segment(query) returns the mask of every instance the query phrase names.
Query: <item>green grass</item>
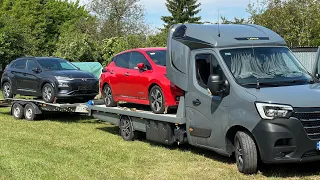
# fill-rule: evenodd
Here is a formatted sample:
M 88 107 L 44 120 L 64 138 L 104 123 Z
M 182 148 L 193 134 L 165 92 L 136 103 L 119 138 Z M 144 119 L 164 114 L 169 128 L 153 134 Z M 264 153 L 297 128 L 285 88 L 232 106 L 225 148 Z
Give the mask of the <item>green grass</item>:
M 290 165 L 264 166 L 257 175 L 246 176 L 239 173 L 233 159 L 221 156 L 213 152 L 200 149 L 185 145 L 179 147 L 175 146 L 170 148 L 162 145 L 156 145 L 147 141 L 142 138 L 132 142 L 125 142 L 118 134 L 118 128 L 102 122 L 82 116 L 78 116 L 62 114 L 50 115 L 50 119 L 43 117 L 45 120 L 41 120 L 30 122 L 22 120 L 15 120 L 9 114 L 9 108 L 2 108 L 0 111 L 0 179 L 120 179 L 238 179 L 280 179 L 284 178 L 295 179 L 320 179 L 320 166 L 318 163 Z

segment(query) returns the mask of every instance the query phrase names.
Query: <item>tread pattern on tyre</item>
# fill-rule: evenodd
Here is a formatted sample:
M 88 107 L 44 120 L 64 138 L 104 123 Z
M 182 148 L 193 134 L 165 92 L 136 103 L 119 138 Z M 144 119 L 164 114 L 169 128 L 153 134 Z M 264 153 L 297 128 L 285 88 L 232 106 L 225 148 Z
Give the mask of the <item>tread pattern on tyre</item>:
M 239 140 L 243 147 L 242 146 L 243 152 L 243 157 L 244 161 L 243 162 L 242 173 L 247 174 L 252 174 L 257 172 L 257 151 L 256 144 L 248 133 L 241 131 L 236 134 L 238 134 Z

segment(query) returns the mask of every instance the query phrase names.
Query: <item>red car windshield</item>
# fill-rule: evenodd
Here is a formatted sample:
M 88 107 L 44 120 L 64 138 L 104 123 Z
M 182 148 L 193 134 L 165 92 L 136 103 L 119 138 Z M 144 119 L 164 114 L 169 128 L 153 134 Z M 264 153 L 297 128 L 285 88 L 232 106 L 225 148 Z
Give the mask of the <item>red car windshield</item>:
M 154 62 L 158 65 L 162 66 L 166 66 L 166 50 L 157 50 L 153 51 L 148 51 L 146 52 L 147 54 L 153 61 Z

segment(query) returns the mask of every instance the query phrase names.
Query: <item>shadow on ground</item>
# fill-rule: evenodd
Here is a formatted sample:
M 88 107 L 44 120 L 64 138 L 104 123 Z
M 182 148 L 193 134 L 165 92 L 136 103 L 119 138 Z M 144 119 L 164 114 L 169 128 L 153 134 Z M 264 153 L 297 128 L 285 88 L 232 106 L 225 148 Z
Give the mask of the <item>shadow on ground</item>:
M 259 173 L 266 177 L 279 177 L 283 178 L 298 177 L 306 177 L 316 175 L 320 175 L 320 167 L 319 162 L 306 163 L 288 164 L 267 164 L 259 163 Z M 177 145 L 177 144 L 170 146 L 160 144 L 152 142 L 146 139 L 145 133 L 139 133 L 136 140 L 148 143 L 155 147 L 161 147 L 165 148 L 169 150 L 177 150 L 183 152 L 189 152 L 224 163 L 231 165 L 235 164 L 235 160 L 234 156 L 229 157 L 223 156 L 212 151 L 195 147 L 188 144 Z M 115 126 L 109 126 L 101 128 L 96 129 L 115 135 L 121 136 L 119 134 L 119 127 Z
M 98 123 L 102 122 L 98 120 L 88 116 L 85 114 L 70 113 L 66 113 L 61 112 L 57 113 L 46 113 L 38 116 L 36 120 L 38 121 L 42 121 L 46 120 L 59 122 L 64 123 Z

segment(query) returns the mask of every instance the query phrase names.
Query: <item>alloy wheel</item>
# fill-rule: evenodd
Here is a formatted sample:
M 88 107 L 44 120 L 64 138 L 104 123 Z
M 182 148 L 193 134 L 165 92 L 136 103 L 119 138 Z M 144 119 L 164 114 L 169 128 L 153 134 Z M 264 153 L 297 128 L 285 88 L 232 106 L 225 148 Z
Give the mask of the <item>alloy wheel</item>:
M 45 87 L 43 93 L 43 97 L 45 101 L 49 101 L 51 99 L 52 93 L 52 89 L 49 87 Z
M 121 133 L 124 138 L 129 138 L 131 135 L 131 131 L 132 131 L 131 127 L 130 122 L 128 119 L 124 119 L 120 122 L 122 122 L 121 127 Z
M 243 166 L 243 149 L 242 149 L 240 141 L 237 139 L 236 140 L 236 149 L 235 154 L 238 166 L 241 167 Z
M 163 98 L 161 92 L 157 89 L 156 89 L 152 91 L 151 94 L 152 99 L 151 100 L 151 104 L 153 108 L 157 111 L 158 111 L 162 108 L 163 104 L 163 102 L 162 104 Z
M 3 88 L 3 93 L 5 98 L 8 98 L 9 97 L 11 92 L 11 88 L 9 84 L 7 83 L 6 83 Z
M 112 100 L 112 96 L 111 89 L 110 87 L 106 87 L 104 91 L 104 99 L 107 105 L 110 105 Z

